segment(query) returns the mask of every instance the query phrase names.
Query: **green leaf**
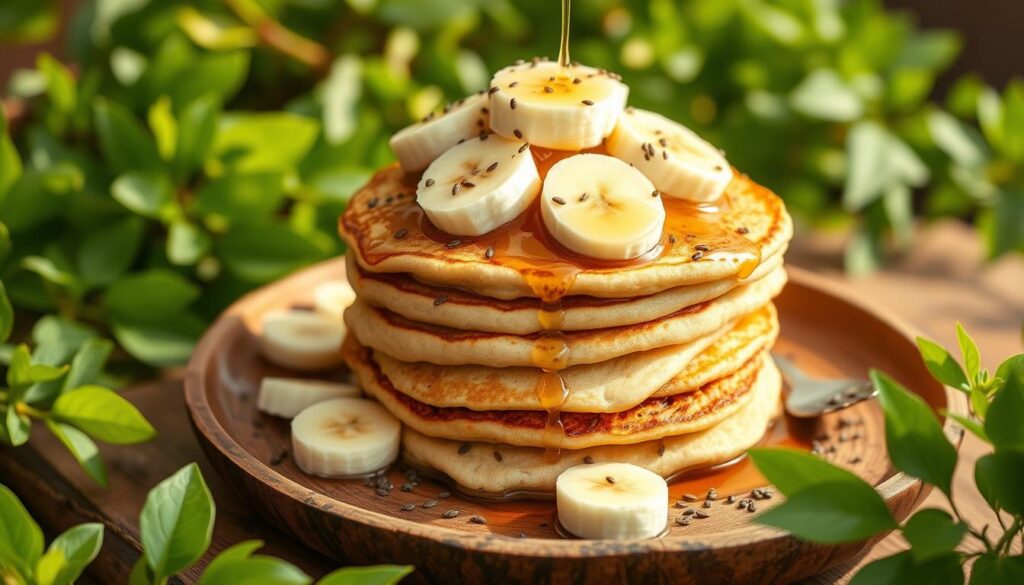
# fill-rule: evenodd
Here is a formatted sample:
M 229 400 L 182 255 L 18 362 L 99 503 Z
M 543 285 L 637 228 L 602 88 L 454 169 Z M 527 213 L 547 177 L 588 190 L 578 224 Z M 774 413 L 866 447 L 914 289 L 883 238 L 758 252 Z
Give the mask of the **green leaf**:
M 1016 251 L 1024 253 L 1024 230 L 1019 229 L 1024 222 L 1024 191 L 1011 189 L 999 191 L 994 207 L 984 210 L 978 220 L 978 225 L 985 236 L 990 257 L 995 258 L 1007 252 Z
M 44 348 L 55 348 L 53 353 L 54 359 L 52 363 L 64 364 L 68 362 L 86 341 L 97 337 L 97 333 L 88 327 L 70 320 L 52 315 L 46 315 L 36 322 L 32 331 L 32 338 L 38 350 Z
M 261 585 L 265 583 L 275 585 L 307 584 L 313 581 L 298 568 L 282 560 L 262 555 L 252 556 L 264 543 L 256 539 L 237 544 L 223 551 L 214 558 L 200 580 L 200 585 L 220 585 L 243 584 Z
M 796 111 L 806 116 L 822 120 L 840 122 L 850 122 L 863 116 L 863 105 L 858 95 L 851 89 L 837 72 L 831 69 L 817 69 L 811 72 L 791 91 L 789 98 L 791 107 Z
M 157 581 L 150 568 L 144 555 L 135 562 L 129 575 L 129 585 L 152 585 Z
M 939 509 L 929 508 L 917 511 L 907 522 L 903 529 L 903 535 L 911 545 L 911 551 L 916 561 L 924 561 L 954 551 L 960 543 L 967 531 L 967 526 L 954 520 L 948 513 Z
M 54 403 L 52 413 L 59 420 L 73 425 L 97 440 L 113 444 L 133 444 L 148 440 L 155 436 L 156 432 L 135 406 L 112 390 L 94 385 L 88 385 L 61 394 Z
M 985 392 L 976 386 L 972 386 L 968 394 L 972 410 L 974 414 L 978 419 L 984 421 L 987 415 L 990 405 L 988 397 Z
M 31 355 L 26 345 L 23 344 L 16 347 L 11 355 L 5 380 L 13 393 L 11 397 L 12 401 L 16 400 L 18 396 L 17 392 L 27 387 L 32 384 L 30 373 L 31 367 Z
M 171 101 L 167 96 L 162 96 L 150 106 L 147 117 L 147 121 L 155 139 L 158 153 L 163 160 L 170 160 L 174 157 L 177 140 L 177 125 L 172 108 Z
M 953 413 L 948 412 L 944 415 L 954 420 L 984 442 L 991 443 L 981 423 L 973 418 Z
M 74 427 L 48 418 L 45 422 L 47 427 L 69 451 L 87 474 L 100 486 L 107 487 L 108 483 L 106 468 L 101 455 L 97 446 L 86 434 Z
M 31 427 L 31 421 L 25 416 L 18 413 L 15 405 L 8 405 L 4 413 L 4 423 L 6 439 L 12 446 L 17 447 L 25 444 L 29 440 Z
M 151 137 L 129 111 L 119 104 L 103 99 L 97 99 L 93 106 L 96 130 L 104 157 L 117 171 L 141 170 L 158 171 L 162 165 L 154 143 Z
M 129 217 L 112 223 L 103 229 L 92 232 L 85 237 L 77 251 L 77 259 L 78 273 L 86 286 L 96 286 L 108 284 L 113 281 L 132 266 L 138 253 L 142 240 L 144 225 L 140 218 Z
M 1024 379 L 1024 355 L 1019 355 L 1009 359 L 998 368 L 996 376 L 1003 380 L 1002 386 L 996 394 L 985 418 L 985 430 L 997 450 L 1013 450 L 1024 451 Z
M 43 53 L 38 56 L 36 63 L 37 68 L 42 74 L 46 82 L 48 99 L 56 110 L 64 114 L 69 114 L 73 112 L 76 106 L 77 96 L 77 89 L 73 75 L 65 66 L 49 54 Z
M 180 182 L 186 178 L 202 164 L 211 148 L 216 128 L 217 118 L 220 114 L 220 101 L 213 95 L 207 95 L 192 102 L 182 111 L 178 125 L 178 140 L 173 163 L 174 175 Z
M 269 113 L 239 113 L 225 114 L 220 118 L 213 145 L 213 155 L 221 160 L 225 166 L 237 172 L 274 171 L 287 172 L 292 170 L 311 148 L 319 132 L 319 125 L 315 120 L 285 112 Z
M 6 116 L 0 116 L 0 200 L 10 187 L 21 177 L 23 170 L 21 159 L 7 131 Z
M 116 200 L 129 210 L 144 217 L 152 219 L 166 220 L 176 215 L 176 205 L 174 188 L 164 174 L 151 172 L 129 172 L 118 177 L 111 185 L 111 193 Z
M 41 556 L 44 542 L 42 532 L 15 494 L 5 486 L 0 483 L 0 565 L 15 566 L 25 575 L 29 575 Z
M 964 578 L 960 558 L 957 554 L 946 554 L 921 562 L 916 562 L 910 550 L 891 556 L 876 560 L 863 567 L 853 578 L 850 585 L 905 585 L 911 583 L 918 583 L 932 585 L 962 585 Z
M 74 274 L 60 265 L 52 259 L 42 256 L 27 256 L 22 259 L 21 265 L 24 269 L 36 274 L 45 281 L 61 288 L 74 289 L 78 288 L 78 280 Z
M 14 311 L 4 285 L 0 280 L 0 343 L 6 342 L 9 338 L 13 327 L 14 319 Z
M 97 557 L 102 545 L 104 528 L 100 523 L 86 523 L 71 528 L 60 535 L 53 541 L 37 565 L 36 578 L 39 585 L 69 585 L 79 578 L 82 572 Z
M 799 538 L 815 542 L 832 543 L 860 541 L 897 526 L 881 497 L 866 482 L 855 482 L 822 482 L 802 489 L 790 495 L 784 503 L 760 515 L 757 522 L 786 530 Z
M 283 560 L 267 556 L 258 555 L 248 558 L 228 560 L 219 564 L 215 568 L 211 565 L 210 569 L 205 573 L 200 583 L 207 585 L 304 585 L 312 583 L 312 579 L 297 567 Z
M 395 585 L 414 570 L 413 566 L 379 565 L 378 566 L 356 567 L 347 567 L 333 571 L 317 582 L 317 585 Z
M 149 323 L 113 322 L 112 331 L 119 344 L 131 355 L 142 362 L 154 367 L 166 367 L 183 364 L 190 357 L 196 342 L 204 329 L 204 323 L 190 314 L 183 314 L 159 323 Z
M 140 517 L 141 538 L 147 563 L 158 579 L 175 574 L 189 566 L 199 559 L 209 546 L 211 540 L 215 513 L 213 499 L 197 465 L 193 462 L 156 486 L 148 495 Z
M 120 279 L 107 289 L 104 299 L 105 306 L 115 320 L 146 323 L 158 323 L 177 316 L 181 313 L 199 297 L 201 291 L 194 283 L 174 272 L 162 269 L 152 269 L 147 271 L 135 273 Z
M 863 481 L 856 475 L 808 453 L 792 449 L 774 448 L 753 448 L 748 453 L 760 472 L 786 496 L 794 494 L 806 488 L 824 483 L 862 483 Z
M 870 374 L 872 381 L 878 389 L 880 401 L 885 414 L 886 437 L 889 455 L 894 466 L 939 488 L 948 496 L 951 492 L 952 478 L 957 458 L 956 450 L 946 438 L 938 421 L 931 409 L 919 396 L 911 393 L 898 383 L 880 371 L 872 370 Z
M 928 113 L 927 122 L 930 133 L 937 146 L 956 163 L 969 167 L 974 167 L 984 164 L 990 157 L 983 139 L 974 128 L 968 126 L 951 115 L 940 110 L 934 110 Z
M 105 339 L 90 339 L 83 343 L 73 358 L 63 384 L 64 390 L 69 390 L 93 383 L 98 379 L 113 349 L 113 344 Z
M 948 386 L 963 391 L 970 385 L 959 363 L 940 345 L 923 337 L 917 337 L 917 344 L 925 365 L 934 378 Z
M 175 221 L 170 226 L 168 236 L 166 253 L 169 261 L 173 264 L 183 266 L 193 265 L 209 252 L 212 247 L 212 239 L 200 228 L 185 221 Z
M 58 216 L 64 209 L 70 195 L 79 191 L 83 187 L 84 177 L 81 169 L 69 163 L 59 163 L 42 170 L 31 169 L 22 174 L 19 180 L 13 184 L 7 193 L 0 201 L 0 219 L 14 235 L 24 233 Z
M 332 65 L 328 76 L 324 84 L 323 97 L 323 124 L 325 137 L 330 144 L 339 144 L 351 137 L 357 126 L 356 107 L 361 94 L 362 84 L 362 63 L 358 55 L 346 54 L 337 58 Z
M 231 174 L 209 182 L 200 189 L 196 198 L 196 210 L 202 214 L 216 214 L 224 216 L 233 222 L 245 222 L 249 223 L 265 221 L 280 205 L 283 195 L 283 176 L 277 172 L 259 172 L 244 174 Z
M 1024 490 L 1019 489 L 1024 483 L 1024 453 L 1012 451 L 1004 452 L 998 451 L 982 457 L 975 463 L 975 482 L 980 492 L 987 502 L 995 509 L 1002 509 L 1019 516 L 1024 514 Z
M 922 186 L 928 178 L 928 169 L 913 150 L 899 138 L 877 123 L 869 121 L 860 121 L 852 127 L 847 141 L 848 163 L 848 173 L 843 195 L 843 205 L 849 211 L 859 211 L 880 197 L 889 186 L 898 183 L 911 186 Z
M 956 326 L 957 337 L 968 379 L 972 384 L 977 377 L 980 367 L 980 356 L 979 351 L 974 341 L 959 321 Z
M 238 226 L 227 233 L 219 242 L 218 251 L 228 271 L 243 280 L 255 283 L 270 282 L 300 267 L 322 258 L 325 254 L 314 243 L 284 226 L 277 224 L 267 224 L 260 226 Z
M 1024 82 L 1016 79 L 1009 82 L 1003 94 L 1002 109 L 1002 151 L 1006 157 L 1016 162 L 1024 162 Z
M 1024 556 L 1001 557 L 995 553 L 987 553 L 978 558 L 972 568 L 970 585 L 1018 585 L 1024 582 Z

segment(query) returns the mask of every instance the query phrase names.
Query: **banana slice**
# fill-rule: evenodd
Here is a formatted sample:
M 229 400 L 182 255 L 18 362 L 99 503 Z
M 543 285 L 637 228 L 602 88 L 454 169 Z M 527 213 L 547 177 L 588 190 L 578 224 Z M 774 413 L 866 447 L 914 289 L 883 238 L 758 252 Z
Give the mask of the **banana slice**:
M 491 134 L 483 134 L 451 148 L 433 162 L 423 174 L 417 188 L 417 201 L 435 226 L 452 235 L 474 236 L 486 233 L 513 219 L 527 209 L 540 191 L 541 181 L 528 143 L 508 140 Z
M 275 416 L 292 419 L 304 409 L 314 404 L 335 398 L 348 397 L 360 397 L 360 391 L 357 387 L 350 384 L 305 379 L 270 377 L 262 378 L 259 393 L 257 406 L 260 411 Z
M 507 138 L 524 139 L 534 145 L 558 150 L 577 150 L 597 146 L 610 134 L 625 106 L 629 88 L 619 81 L 617 75 L 582 65 L 573 65 L 563 71 L 557 63 L 545 61 L 533 61 L 502 69 L 492 78 L 490 91 L 490 126 L 496 133 Z
M 645 174 L 664 195 L 696 202 L 708 202 L 719 198 L 733 177 L 732 169 L 720 151 L 686 127 L 653 112 L 628 107 L 619 119 L 614 131 L 607 141 L 608 152 L 614 156 L 632 164 Z
M 340 349 L 346 330 L 343 322 L 321 314 L 307 311 L 290 310 L 267 315 L 262 322 L 262 331 L 259 339 L 260 349 L 265 358 L 278 365 L 302 371 L 313 371 L 327 369 L 339 365 L 342 361 Z
M 341 320 L 345 309 L 355 301 L 356 295 L 348 281 L 340 280 L 322 283 L 314 289 L 314 307 L 317 312 Z
M 653 184 L 639 171 L 621 160 L 602 154 L 579 154 L 564 159 L 552 166 L 546 176 L 541 197 L 541 212 L 546 227 L 556 240 L 570 250 L 589 257 L 611 260 L 621 260 L 635 258 L 654 248 L 660 240 L 665 220 L 665 211 L 663 203 Z
M 380 403 L 356 398 L 337 398 L 309 406 L 298 414 L 291 422 L 293 456 L 297 464 L 304 472 L 321 477 L 342 477 L 360 475 L 376 472 L 388 466 L 396 460 L 399 452 L 401 425 Z
M 639 539 L 656 537 L 666 529 L 668 517 L 668 485 L 661 476 L 639 466 L 623 463 L 580 464 L 561 473 L 556 480 L 556 500 L 558 519 L 564 528 L 576 536 L 591 539 Z
M 488 122 L 488 100 L 486 94 L 480 92 L 448 105 L 442 114 L 432 114 L 423 120 L 401 130 L 392 136 L 389 143 L 403 170 L 407 172 L 421 171 L 440 155 L 462 139 L 467 139 L 486 130 Z

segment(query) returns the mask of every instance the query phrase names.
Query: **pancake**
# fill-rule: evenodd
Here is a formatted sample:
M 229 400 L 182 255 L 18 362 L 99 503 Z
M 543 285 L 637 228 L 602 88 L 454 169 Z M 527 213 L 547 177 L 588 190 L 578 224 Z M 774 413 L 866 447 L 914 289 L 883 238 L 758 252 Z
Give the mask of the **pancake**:
M 728 418 L 704 431 L 635 444 L 602 446 L 579 450 L 561 450 L 554 459 L 544 449 L 475 442 L 470 443 L 429 437 L 407 426 L 403 431 L 403 450 L 405 459 L 413 464 L 442 472 L 464 489 L 498 495 L 516 492 L 533 492 L 526 494 L 553 493 L 556 477 L 565 470 L 581 463 L 589 456 L 595 463 L 614 461 L 634 464 L 648 469 L 666 478 L 688 469 L 701 468 L 731 460 L 759 443 L 771 422 L 780 412 L 781 377 L 774 364 L 769 362 L 762 370 L 751 393 L 752 399 Z
M 441 365 L 479 364 L 495 367 L 534 366 L 534 348 L 547 340 L 541 333 L 523 336 L 451 329 L 412 321 L 383 309 L 372 307 L 360 298 L 344 312 L 345 323 L 362 344 L 406 362 L 424 361 Z M 785 269 L 779 268 L 761 280 L 739 287 L 714 300 L 694 305 L 662 318 L 639 324 L 612 328 L 564 332 L 566 350 L 560 357 L 566 367 L 601 362 L 632 353 L 689 342 L 712 333 L 728 323 L 762 307 L 780 292 L 786 280 Z
M 778 324 L 774 307 L 770 304 L 736 322 L 691 343 L 631 354 L 601 363 L 571 367 L 561 372 L 567 391 L 565 402 L 558 409 L 563 412 L 619 412 L 633 407 L 653 395 L 661 396 L 692 391 L 734 371 L 760 351 L 772 345 L 778 332 Z M 492 368 L 484 366 L 440 366 L 424 362 L 410 363 L 400 361 L 380 352 L 372 352 L 372 358 L 383 375 L 402 393 L 418 401 L 437 407 L 464 407 L 474 410 L 545 410 L 537 389 L 542 383 L 543 373 L 535 367 Z M 357 359 L 362 348 L 351 335 L 342 348 L 347 360 Z
M 769 258 L 781 252 L 792 235 L 792 223 L 780 198 L 742 174 L 736 176 L 715 208 L 700 208 L 679 199 L 665 198 L 667 217 L 661 244 L 649 254 L 627 262 L 605 263 L 578 257 L 559 247 L 544 232 L 537 205 L 504 226 L 483 236 L 454 238 L 432 227 L 415 201 L 416 175 L 405 175 L 396 165 L 380 170 L 351 200 L 339 223 L 340 234 L 353 251 L 360 266 L 371 272 L 408 273 L 420 280 L 445 287 L 463 288 L 491 298 L 510 299 L 522 297 L 586 295 L 609 299 L 647 295 L 682 286 L 740 277 L 762 258 Z M 709 248 L 697 256 L 698 245 Z
M 615 413 L 560 412 L 562 432 L 552 434 L 547 412 L 535 410 L 479 411 L 461 407 L 439 408 L 418 401 L 399 392 L 371 359 L 369 350 L 346 355 L 347 361 L 365 392 L 375 398 L 404 423 L 425 434 L 432 436 L 457 440 L 495 442 L 523 446 L 576 449 L 600 445 L 634 443 L 702 430 L 719 422 L 732 414 L 750 398 L 750 391 L 768 359 L 766 352 L 761 352 L 734 372 L 691 392 L 664 397 L 650 398 L 630 409 Z
M 350 282 L 358 296 L 372 305 L 378 306 L 411 320 L 459 329 L 471 323 L 474 330 L 525 335 L 543 330 L 537 316 L 542 306 L 539 299 L 527 297 L 511 300 L 490 299 L 461 289 L 442 288 L 418 281 L 405 274 L 372 273 L 360 268 L 351 249 L 347 255 L 347 273 Z M 758 280 L 782 265 L 782 253 L 767 259 L 746 279 L 732 277 L 712 282 L 672 288 L 655 294 L 622 299 L 607 299 L 585 296 L 573 296 L 562 299 L 561 330 L 568 331 L 614 327 L 645 322 L 663 317 L 687 307 L 716 298 L 738 286 Z M 437 300 L 443 297 L 445 302 L 438 304 Z

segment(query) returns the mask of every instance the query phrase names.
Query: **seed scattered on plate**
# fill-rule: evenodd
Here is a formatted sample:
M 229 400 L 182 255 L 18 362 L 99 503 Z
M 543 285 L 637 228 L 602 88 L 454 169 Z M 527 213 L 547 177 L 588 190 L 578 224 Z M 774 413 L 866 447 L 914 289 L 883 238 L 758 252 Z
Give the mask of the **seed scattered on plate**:
M 281 464 L 288 456 L 288 450 L 283 450 L 278 453 L 270 460 L 270 465 L 275 466 Z
M 488 247 L 485 251 L 485 259 L 489 259 L 493 258 L 495 252 L 493 247 Z
M 586 455 L 583 459 L 584 464 L 592 464 L 594 463 L 594 459 L 590 455 Z
M 453 249 L 459 246 L 462 242 L 458 239 L 455 239 L 448 242 L 447 241 L 446 247 L 450 249 Z
M 377 487 L 376 492 L 378 496 L 385 497 L 389 495 L 389 490 L 382 488 L 378 488 Z
M 458 450 L 458 455 L 463 455 L 469 452 L 472 446 L 468 443 L 464 443 L 462 444 L 461 444 Z
M 706 512 L 700 510 L 696 510 L 694 514 L 695 518 L 705 519 L 710 517 L 710 514 Z
M 692 508 L 687 508 L 682 512 L 683 516 L 690 516 L 694 514 L 697 511 Z
M 457 517 L 459 515 L 459 511 L 457 510 L 447 510 L 441 514 L 443 518 L 448 518 L 448 519 Z
M 429 509 L 437 506 L 438 504 L 437 500 L 433 499 L 427 499 L 422 505 L 423 508 Z
M 437 498 L 441 499 L 445 499 L 450 497 L 451 496 L 451 492 L 445 491 L 441 491 L 437 496 Z
M 675 521 L 677 525 L 684 526 L 688 526 L 691 522 L 691 518 L 688 516 L 679 516 Z
M 407 503 L 402 505 L 400 509 L 405 512 L 411 511 L 415 509 L 415 505 L 411 503 Z
M 710 500 L 705 500 L 702 505 L 704 509 L 705 508 L 711 508 L 712 506 L 712 501 Z
M 718 496 L 716 488 L 713 487 L 708 490 L 706 497 L 706 499 L 711 500 L 715 500 Z
M 501 453 L 497 451 L 493 451 L 493 456 L 495 460 L 499 463 L 503 461 L 503 457 Z
M 703 258 L 704 254 L 702 251 L 696 251 L 691 255 L 691 259 L 695 261 L 699 261 Z
M 695 495 L 687 493 L 683 493 L 682 497 L 685 501 L 692 502 L 696 501 L 698 499 Z
M 401 228 L 394 233 L 394 237 L 397 239 L 401 239 L 405 238 L 408 233 L 408 229 L 406 228 Z
M 470 518 L 470 522 L 481 525 L 486 525 L 487 521 L 484 517 L 480 516 L 473 516 Z
M 434 300 L 433 305 L 436 307 L 441 305 L 448 301 L 448 297 L 445 295 L 441 295 Z

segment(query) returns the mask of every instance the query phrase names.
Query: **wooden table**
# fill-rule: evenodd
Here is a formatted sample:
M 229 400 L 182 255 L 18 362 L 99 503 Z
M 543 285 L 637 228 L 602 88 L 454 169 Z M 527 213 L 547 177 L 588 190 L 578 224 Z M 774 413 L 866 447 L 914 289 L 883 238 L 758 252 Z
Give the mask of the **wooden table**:
M 288 559 L 311 574 L 320 575 L 334 567 L 333 562 L 307 550 L 298 543 L 261 521 L 255 511 L 225 486 L 208 463 L 193 436 L 183 404 L 180 380 L 172 378 L 140 384 L 124 392 L 159 430 L 157 439 L 141 446 L 102 448 L 110 473 L 110 487 L 102 490 L 88 479 L 54 439 L 44 432 L 37 432 L 27 447 L 4 450 L 0 460 L 0 480 L 15 490 L 51 536 L 56 532 L 83 521 L 100 521 L 107 525 L 104 549 L 91 570 L 90 576 L 100 583 L 123 583 L 139 554 L 138 513 L 150 488 L 189 461 L 199 461 L 216 499 L 218 510 L 212 554 L 240 540 L 258 538 L 268 543 L 265 552 Z M 887 270 L 861 279 L 846 279 L 837 264 L 842 241 L 836 237 L 816 235 L 797 240 L 787 260 L 839 280 L 852 290 L 900 315 L 924 334 L 954 349 L 956 345 L 953 324 L 958 319 L 973 333 L 990 370 L 1003 358 L 1022 351 L 1021 328 L 1024 318 L 1024 260 L 1008 257 L 995 264 L 984 264 L 982 250 L 967 228 L 953 222 L 930 227 L 921 234 L 912 254 L 895 260 Z M 977 527 L 993 521 L 973 484 L 971 469 L 985 447 L 969 436 L 964 442 L 954 488 L 958 505 Z M 891 536 L 876 546 L 861 562 L 829 571 L 810 580 L 814 583 L 847 583 L 858 565 L 906 547 L 900 536 Z M 201 571 L 196 566 L 179 577 L 181 583 L 194 583 Z M 940 493 L 934 492 L 923 505 L 944 507 Z

